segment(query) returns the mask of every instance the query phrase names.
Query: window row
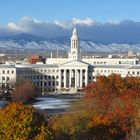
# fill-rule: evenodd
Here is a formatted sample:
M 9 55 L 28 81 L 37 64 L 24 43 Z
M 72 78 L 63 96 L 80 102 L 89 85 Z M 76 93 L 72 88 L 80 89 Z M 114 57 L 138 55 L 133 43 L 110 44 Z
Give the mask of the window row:
M 2 74 L 14 74 L 14 70 L 2 70 Z
M 140 75 L 140 71 L 128 71 L 128 74 L 131 75 Z
M 122 73 L 122 70 L 98 70 L 95 72 L 100 73 L 111 73 L 109 72 L 114 73 Z
M 10 77 L 1 77 L 2 82 L 3 81 L 7 81 L 7 83 L 10 79 Z
M 58 70 L 52 69 L 54 70 L 50 69 L 24 69 L 26 70 L 21 70 L 22 73 L 24 71 L 26 73 L 39 72 L 50 72 L 48 73 L 53 72 L 51 73 L 55 72 L 58 72 L 60 70 L 56 69 Z
M 25 79 L 33 80 L 34 78 L 34 80 L 36 79 L 40 80 L 39 79 L 49 80 L 53 80 L 58 79 L 58 76 L 54 77 L 56 76 L 44 75 L 45 76 L 41 75 L 24 75 L 26 76 L 21 76 Z
M 33 83 L 34 85 L 39 86 L 43 88 L 48 87 L 46 86 L 51 86 L 49 87 L 53 86 L 57 86 L 58 84 L 58 80 L 57 82 L 53 81 L 52 82 L 50 81 L 42 82 L 44 81 L 33 81 Z
M 103 61 L 99 62 L 93 62 L 93 64 L 106 64 L 106 62 L 101 62 Z

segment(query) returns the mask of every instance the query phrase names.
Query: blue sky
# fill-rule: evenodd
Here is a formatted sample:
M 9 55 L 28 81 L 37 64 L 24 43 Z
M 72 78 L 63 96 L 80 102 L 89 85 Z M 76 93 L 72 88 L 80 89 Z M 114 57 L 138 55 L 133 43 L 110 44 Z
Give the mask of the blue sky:
M 88 40 L 92 40 L 97 42 L 106 43 L 135 43 L 140 42 L 140 0 L 0 0 L 0 36 L 15 35 L 22 33 L 26 33 L 38 36 L 49 38 L 53 38 L 65 36 L 70 36 L 73 28 L 75 25 L 78 29 L 80 38 Z
M 12 21 L 18 21 L 21 17 L 26 16 L 43 20 L 47 20 L 52 21 L 56 19 L 58 20 L 67 21 L 73 18 L 73 17 L 82 18 L 90 17 L 100 22 L 105 22 L 109 20 L 122 20 L 127 19 L 136 21 L 140 21 L 140 15 L 139 17 L 140 9 L 140 0 L 0 0 L 0 25 L 4 25 Z

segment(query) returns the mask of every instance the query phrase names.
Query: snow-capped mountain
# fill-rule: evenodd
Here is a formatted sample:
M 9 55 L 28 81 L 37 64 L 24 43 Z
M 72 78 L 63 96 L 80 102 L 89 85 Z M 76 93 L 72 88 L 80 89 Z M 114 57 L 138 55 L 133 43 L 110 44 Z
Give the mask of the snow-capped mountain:
M 28 34 L 20 34 L 20 35 L 1 37 L 0 38 L 0 52 L 26 52 L 30 51 L 31 53 L 32 51 L 35 52 L 42 51 L 55 50 L 57 49 L 67 51 L 70 49 L 70 39 L 67 37 L 62 37 L 51 39 L 35 36 Z M 128 44 L 114 44 L 116 43 L 108 44 L 103 44 L 97 43 L 93 41 L 82 40 L 81 39 L 80 44 L 81 51 L 92 52 L 125 52 L 131 50 L 136 51 L 140 51 L 140 43 Z

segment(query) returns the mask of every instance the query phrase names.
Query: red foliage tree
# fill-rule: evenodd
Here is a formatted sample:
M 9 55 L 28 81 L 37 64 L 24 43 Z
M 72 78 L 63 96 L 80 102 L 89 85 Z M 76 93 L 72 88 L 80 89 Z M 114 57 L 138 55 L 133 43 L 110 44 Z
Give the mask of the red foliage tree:
M 135 103 L 139 103 L 136 101 L 140 101 L 140 78 L 129 77 L 123 78 L 122 79 L 120 75 L 117 75 L 113 74 L 108 77 L 102 76 L 97 77 L 97 78 L 96 82 L 94 82 L 88 85 L 85 89 L 85 98 L 88 102 L 88 100 L 92 100 L 93 102 L 97 102 L 93 105 L 96 105 L 92 108 L 97 112 L 92 118 L 88 125 L 89 128 L 95 128 L 95 126 L 104 125 L 116 130 L 118 130 L 117 134 L 119 134 L 121 129 L 121 133 L 125 133 L 126 135 L 130 137 L 130 134 L 132 126 L 135 122 L 134 120 L 137 115 L 138 117 L 138 111 L 139 109 L 137 104 Z M 116 124 L 117 121 L 117 126 Z M 111 127 L 114 126 L 113 128 Z
M 35 88 L 33 84 L 27 81 L 26 81 L 24 82 L 23 82 L 16 86 L 15 91 L 12 97 L 12 100 L 15 102 L 28 102 L 32 100 L 33 98 L 34 100 L 35 94 Z

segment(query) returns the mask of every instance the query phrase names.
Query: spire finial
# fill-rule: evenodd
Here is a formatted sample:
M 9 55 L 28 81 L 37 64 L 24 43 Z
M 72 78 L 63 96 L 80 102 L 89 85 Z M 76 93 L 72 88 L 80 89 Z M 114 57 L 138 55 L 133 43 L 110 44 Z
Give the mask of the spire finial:
M 76 35 L 77 37 L 77 30 L 75 26 L 73 30 L 73 35 Z

